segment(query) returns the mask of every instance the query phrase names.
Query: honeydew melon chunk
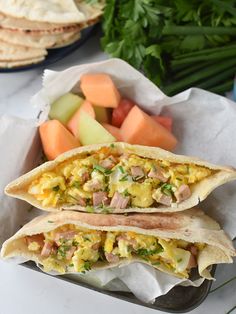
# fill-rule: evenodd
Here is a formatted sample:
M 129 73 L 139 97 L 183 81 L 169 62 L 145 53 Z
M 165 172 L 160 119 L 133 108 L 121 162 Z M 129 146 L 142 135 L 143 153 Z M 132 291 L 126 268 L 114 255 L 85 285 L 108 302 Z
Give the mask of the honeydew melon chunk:
M 79 139 L 82 144 L 82 145 L 86 145 L 104 143 L 115 142 L 116 138 L 111 135 L 100 123 L 95 120 L 88 114 L 84 111 L 82 109 L 80 115 L 79 119 L 78 130 Z
M 57 99 L 51 106 L 49 114 L 49 118 L 51 119 L 55 119 L 59 121 L 64 124 L 66 124 L 73 115 L 79 108 L 84 100 L 84 99 L 79 96 L 72 93 L 66 93 Z

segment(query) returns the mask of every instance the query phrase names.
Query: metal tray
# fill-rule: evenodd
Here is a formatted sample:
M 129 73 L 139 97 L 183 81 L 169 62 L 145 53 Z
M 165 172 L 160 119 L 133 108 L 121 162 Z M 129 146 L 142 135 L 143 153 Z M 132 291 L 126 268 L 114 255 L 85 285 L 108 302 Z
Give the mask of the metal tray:
M 156 299 L 155 303 L 151 304 L 144 303 L 137 299 L 132 293 L 126 292 L 115 292 L 104 290 L 94 287 L 91 285 L 61 276 L 53 276 L 52 277 L 69 282 L 88 289 L 125 301 L 146 307 L 157 310 L 172 313 L 185 313 L 190 311 L 199 306 L 205 299 L 208 295 L 213 281 L 205 280 L 200 287 L 193 287 L 191 286 L 187 287 L 177 286 L 172 289 L 165 295 L 161 296 Z M 21 266 L 40 272 L 49 276 L 52 276 L 50 275 L 43 272 L 32 262 L 26 262 Z M 213 266 L 211 272 L 212 276 L 214 276 L 216 266 Z

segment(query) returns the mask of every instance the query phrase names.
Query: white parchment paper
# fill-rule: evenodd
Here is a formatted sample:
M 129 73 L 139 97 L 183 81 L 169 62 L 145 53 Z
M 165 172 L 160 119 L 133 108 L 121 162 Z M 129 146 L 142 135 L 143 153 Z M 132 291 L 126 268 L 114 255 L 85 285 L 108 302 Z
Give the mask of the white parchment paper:
M 42 90 L 32 98 L 32 103 L 37 106 L 42 113 L 40 117 L 40 123 L 47 119 L 50 104 L 60 96 L 69 91 L 80 92 L 79 81 L 81 74 L 90 72 L 97 73 L 101 72 L 110 74 L 121 94 L 136 101 L 146 112 L 171 116 L 174 120 L 174 133 L 179 141 L 176 153 L 196 156 L 206 159 L 211 162 L 236 166 L 236 103 L 225 98 L 199 89 L 193 88 L 171 98 L 166 96 L 152 83 L 141 74 L 125 62 L 118 59 L 111 59 L 103 62 L 82 65 L 73 67 L 61 72 L 45 71 Z M 23 202 L 16 201 L 3 195 L 3 188 L 10 181 L 38 164 L 41 150 L 38 139 L 37 130 L 37 121 L 26 121 L 4 116 L 0 118 L 0 147 L 3 161 L 0 165 L 1 178 L 0 183 L 0 198 L 1 202 L 0 217 L 0 242 L 12 235 L 20 226 L 39 212 L 29 211 L 29 205 Z M 109 290 L 131 291 L 140 299 L 145 302 L 153 302 L 155 298 L 166 293 L 177 284 L 192 285 L 198 286 L 202 283 L 202 279 L 192 282 L 188 280 L 182 280 L 157 271 L 150 266 L 139 263 L 134 263 L 123 267 L 91 272 L 86 275 L 69 275 L 69 276 Z M 215 190 L 201 205 L 212 217 L 216 218 L 233 239 L 236 235 L 236 183 L 229 183 Z

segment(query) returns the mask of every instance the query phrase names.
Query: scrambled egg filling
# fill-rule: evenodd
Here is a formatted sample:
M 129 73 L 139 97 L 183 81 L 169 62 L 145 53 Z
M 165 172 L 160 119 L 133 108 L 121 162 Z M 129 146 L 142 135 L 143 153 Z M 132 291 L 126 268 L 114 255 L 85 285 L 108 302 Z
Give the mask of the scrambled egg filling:
M 188 278 L 190 269 L 197 266 L 197 258 L 199 251 L 204 248 L 204 244 L 196 243 L 195 244 L 181 240 L 160 239 L 154 236 L 140 234 L 133 232 L 98 231 L 94 230 L 83 229 L 71 224 L 60 227 L 50 232 L 39 234 L 44 237 L 44 242 L 30 242 L 30 237 L 27 237 L 27 246 L 29 251 L 32 251 L 39 256 L 40 262 L 43 266 L 45 271 L 56 271 L 60 273 L 65 273 L 66 271 L 79 272 L 83 273 L 90 270 L 94 266 L 107 264 L 118 264 L 121 260 L 128 259 L 140 259 L 157 268 L 168 270 L 180 277 Z
M 52 171 L 44 173 L 32 182 L 28 188 L 28 192 L 44 206 L 56 207 L 62 205 L 79 205 L 90 208 L 94 206 L 93 193 L 102 192 L 107 193 L 106 207 L 108 207 L 116 191 L 123 197 L 128 197 L 128 201 L 125 207 L 138 207 L 143 208 L 161 205 L 171 206 L 171 204 L 180 202 L 191 196 L 193 185 L 216 172 L 206 167 L 193 164 L 181 164 L 170 162 L 166 160 L 156 160 L 140 157 L 134 154 L 126 155 L 118 154 L 114 148 L 103 148 L 91 155 L 87 154 L 76 159 L 72 159 L 61 164 L 57 168 Z M 102 199 L 97 207 L 103 208 L 105 206 Z

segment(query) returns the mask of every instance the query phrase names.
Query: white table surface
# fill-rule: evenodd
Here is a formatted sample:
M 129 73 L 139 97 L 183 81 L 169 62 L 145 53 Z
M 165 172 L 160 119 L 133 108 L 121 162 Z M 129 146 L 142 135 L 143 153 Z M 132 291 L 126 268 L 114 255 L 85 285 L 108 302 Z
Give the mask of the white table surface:
M 125 302 L 69 283 L 61 280 L 56 279 L 34 271 L 0 261 L 0 314 L 41 314 L 45 313 L 56 314 L 65 314 L 79 313 L 92 314 L 116 314 L 125 313 L 136 314 L 163 313 Z M 14 73 L 0 74 L 0 114 L 6 113 L 19 116 L 25 118 L 31 118 L 37 116 L 37 110 L 30 105 L 29 100 L 32 95 L 40 89 L 43 68 L 34 70 Z M 230 309 L 236 305 L 236 280 L 224 287 L 210 294 L 204 302 L 204 303 L 190 313 L 197 314 L 213 313 L 216 314 L 227 313 Z M 98 36 L 94 36 L 83 46 L 71 55 L 49 67 L 51 70 L 62 70 L 73 65 L 97 61 L 108 58 L 100 49 Z M 222 283 L 236 275 L 236 264 L 219 266 L 217 269 L 216 275 L 217 281 L 213 284 L 213 288 L 218 286 Z M 235 309 L 232 313 L 236 313 Z

